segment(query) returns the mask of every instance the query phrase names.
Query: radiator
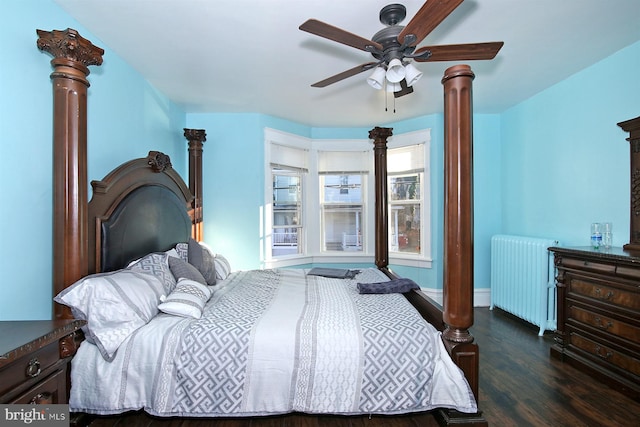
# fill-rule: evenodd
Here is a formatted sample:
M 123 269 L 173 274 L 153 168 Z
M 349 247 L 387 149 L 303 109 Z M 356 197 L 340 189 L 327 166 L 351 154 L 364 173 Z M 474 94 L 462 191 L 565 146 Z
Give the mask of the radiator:
M 536 238 L 510 235 L 494 235 L 491 240 L 491 300 L 490 309 L 498 307 L 539 327 L 539 336 L 543 335 L 545 330 L 556 330 L 555 273 L 552 254 L 548 251 L 548 247 L 557 246 L 559 241 L 551 239 Z

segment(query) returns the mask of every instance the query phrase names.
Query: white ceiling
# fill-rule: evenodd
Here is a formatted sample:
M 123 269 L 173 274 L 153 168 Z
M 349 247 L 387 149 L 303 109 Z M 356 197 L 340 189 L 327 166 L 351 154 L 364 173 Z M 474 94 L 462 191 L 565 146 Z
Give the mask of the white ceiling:
M 379 10 L 394 0 L 55 0 L 96 38 L 90 40 L 97 46 L 110 49 L 122 58 L 169 98 L 190 113 L 231 112 L 254 112 L 267 114 L 316 127 L 355 127 L 379 125 L 443 111 L 441 78 L 445 69 L 454 64 L 450 62 L 418 63 L 417 67 L 424 72 L 413 93 L 396 100 L 394 113 L 392 96 L 388 96 L 388 109 L 385 113 L 385 93 L 371 88 L 365 81 L 370 72 L 365 72 L 324 88 L 312 88 L 310 84 L 372 60 L 370 54 L 299 30 L 298 26 L 309 18 L 315 18 L 369 39 L 383 26 L 379 21 Z M 435 29 L 419 46 L 428 45 L 504 41 L 504 46 L 493 61 L 468 61 L 476 76 L 473 85 L 474 113 L 499 113 L 640 39 L 640 0 L 466 0 Z M 424 0 L 400 0 L 407 8 L 406 24 L 423 4 Z M 105 56 L 102 72 L 108 73 L 110 57 Z M 638 72 L 634 70 L 612 70 L 611 79 L 618 72 Z

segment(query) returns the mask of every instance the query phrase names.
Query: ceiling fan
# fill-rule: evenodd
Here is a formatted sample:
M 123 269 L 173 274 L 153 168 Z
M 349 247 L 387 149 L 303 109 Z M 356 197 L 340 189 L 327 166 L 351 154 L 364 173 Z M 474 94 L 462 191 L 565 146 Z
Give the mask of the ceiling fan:
M 443 21 L 447 16 L 465 0 L 427 0 L 406 26 L 399 25 L 406 16 L 406 7 L 400 4 L 390 4 L 381 9 L 379 19 L 386 27 L 376 33 L 370 40 L 315 19 L 310 19 L 301 25 L 298 29 L 371 53 L 375 60 L 355 67 L 310 85 L 314 87 L 324 87 L 374 68 L 374 72 L 367 80 L 370 85 L 377 89 L 385 88 L 389 92 L 393 92 L 396 98 L 413 92 L 413 84 L 423 75 L 411 62 L 475 60 L 489 60 L 494 58 L 504 43 L 495 42 L 429 46 L 424 46 L 416 49 L 417 45 Z

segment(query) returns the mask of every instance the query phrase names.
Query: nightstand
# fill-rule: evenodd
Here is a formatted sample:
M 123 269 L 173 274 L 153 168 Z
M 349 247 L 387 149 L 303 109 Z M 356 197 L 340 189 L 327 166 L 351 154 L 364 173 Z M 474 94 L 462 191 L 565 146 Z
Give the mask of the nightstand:
M 84 336 L 80 330 L 85 321 L 69 320 L 15 321 L 0 321 L 0 403 L 27 404 L 61 404 L 68 403 L 68 382 L 69 363 Z

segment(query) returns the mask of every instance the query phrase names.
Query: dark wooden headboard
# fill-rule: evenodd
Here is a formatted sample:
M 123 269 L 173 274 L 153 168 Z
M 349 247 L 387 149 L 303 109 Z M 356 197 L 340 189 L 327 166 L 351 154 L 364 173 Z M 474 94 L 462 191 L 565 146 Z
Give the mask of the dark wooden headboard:
M 182 179 L 172 167 L 169 156 L 156 151 L 150 151 L 148 157 L 129 161 L 116 168 L 101 181 L 92 181 L 93 196 L 89 204 L 89 248 L 93 250 L 89 260 L 89 273 L 117 270 L 124 267 L 133 260 L 152 252 L 168 250 L 180 242 L 187 242 L 192 232 L 192 220 L 189 214 L 194 197 Z

